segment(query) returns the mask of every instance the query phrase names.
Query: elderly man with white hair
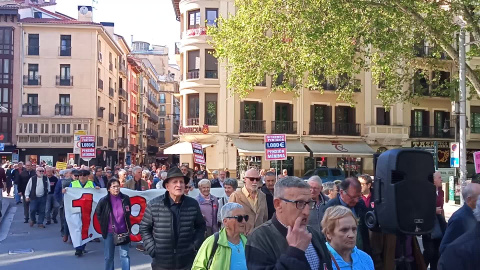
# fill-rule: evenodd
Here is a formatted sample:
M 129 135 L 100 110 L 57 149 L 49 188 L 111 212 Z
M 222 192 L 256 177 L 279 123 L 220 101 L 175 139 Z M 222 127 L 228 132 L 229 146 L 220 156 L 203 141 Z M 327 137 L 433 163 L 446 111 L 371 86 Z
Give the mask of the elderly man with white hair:
M 479 269 L 480 263 L 480 256 L 478 256 L 478 243 L 480 243 L 480 196 L 476 203 L 476 209 L 473 211 L 476 221 L 475 227 L 466 232 L 461 236 L 447 246 L 443 252 L 438 262 L 438 269 L 441 270 L 460 269 L 465 270 L 472 270 Z
M 166 178 L 167 176 L 167 172 L 164 171 L 160 173 L 160 179 L 156 185 L 156 189 L 164 189 L 163 186 L 163 182 Z
M 310 191 L 311 197 L 315 202 L 315 207 L 310 212 L 308 225 L 310 226 L 319 232 L 321 232 L 321 221 L 324 213 L 326 209 L 326 205 L 329 199 L 326 195 L 323 194 L 323 188 L 322 181 L 320 177 L 315 175 L 311 177 L 307 181 L 310 187 Z
M 118 179 L 120 183 L 120 187 L 123 187 L 125 184 L 127 180 L 127 171 L 123 169 L 120 169 L 118 172 Z
M 210 180 L 206 179 L 201 179 L 198 184 L 199 190 L 200 192 L 196 199 L 199 204 L 201 211 L 206 223 L 206 237 L 207 237 L 218 231 L 218 225 L 217 216 L 219 207 L 218 198 L 211 194 L 210 189 L 211 191 L 211 184 Z

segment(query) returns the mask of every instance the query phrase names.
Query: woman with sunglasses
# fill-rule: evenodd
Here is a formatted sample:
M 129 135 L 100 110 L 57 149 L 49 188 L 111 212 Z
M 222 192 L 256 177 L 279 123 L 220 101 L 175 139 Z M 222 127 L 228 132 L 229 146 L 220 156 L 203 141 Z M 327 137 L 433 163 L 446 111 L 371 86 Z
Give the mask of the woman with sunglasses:
M 106 187 L 108 192 L 106 196 L 100 199 L 96 209 L 96 212 L 100 225 L 102 236 L 104 238 L 105 270 L 114 270 L 114 250 L 115 252 L 114 237 L 117 235 L 130 232 L 131 228 L 130 217 L 131 205 L 129 196 L 126 195 L 120 192 L 120 183 L 117 179 L 113 179 L 108 182 Z M 119 253 L 122 266 L 122 270 L 130 269 L 129 247 L 130 241 L 129 235 L 119 246 Z
M 232 269 L 239 270 L 247 270 L 246 266 L 245 247 L 247 239 L 245 235 L 246 223 L 249 219 L 249 216 L 245 214 L 245 211 L 242 205 L 237 203 L 226 203 L 221 210 L 221 216 L 223 221 L 224 227 L 219 233 L 209 237 L 204 241 L 197 254 L 192 267 L 192 270 L 205 270 L 209 269 L 222 270 L 228 270 Z M 214 246 L 216 246 L 216 250 L 214 251 Z

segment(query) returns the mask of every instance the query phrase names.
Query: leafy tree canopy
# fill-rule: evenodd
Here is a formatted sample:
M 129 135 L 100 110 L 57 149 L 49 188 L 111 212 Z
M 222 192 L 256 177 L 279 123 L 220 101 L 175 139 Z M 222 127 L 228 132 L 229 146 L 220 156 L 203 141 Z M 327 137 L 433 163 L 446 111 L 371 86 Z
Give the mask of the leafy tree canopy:
M 414 102 L 417 94 L 404 90 L 404 85 L 412 85 L 412 78 L 418 73 L 416 68 L 435 70 L 440 69 L 458 71 L 458 33 L 460 29 L 457 17 L 461 16 L 466 23 L 466 30 L 476 40 L 480 40 L 480 0 L 235 0 L 236 14 L 218 18 L 218 27 L 209 27 L 208 33 L 212 38 L 211 42 L 216 50 L 215 56 L 227 61 L 228 87 L 243 97 L 253 90 L 254 86 L 263 81 L 265 74 L 272 76 L 272 81 L 282 82 L 271 86 L 273 91 L 277 90 L 298 92 L 302 89 L 323 91 L 326 82 L 336 82 L 339 99 L 354 103 L 352 97 L 358 82 L 352 79 L 363 70 L 372 72 L 373 79 L 383 86 L 377 97 L 387 106 L 400 102 Z M 467 78 L 474 94 L 480 94 L 480 77 L 474 67 L 467 65 Z M 428 56 L 419 52 L 425 53 L 424 40 L 429 44 Z M 478 54 L 478 48 L 471 48 L 470 54 Z

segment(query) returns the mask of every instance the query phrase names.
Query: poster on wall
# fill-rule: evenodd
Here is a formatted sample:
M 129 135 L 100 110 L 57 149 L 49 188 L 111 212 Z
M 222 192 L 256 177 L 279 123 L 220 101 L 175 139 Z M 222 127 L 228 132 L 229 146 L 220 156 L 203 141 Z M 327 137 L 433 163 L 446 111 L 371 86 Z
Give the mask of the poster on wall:
M 70 165 L 74 165 L 75 161 L 75 154 L 73 153 L 68 153 L 67 156 L 67 163 Z
M 30 161 L 31 163 L 36 165 L 37 163 L 38 165 L 38 156 L 36 155 L 26 155 L 25 157 L 25 161 Z
M 39 163 L 39 165 L 43 166 L 47 165 L 45 166 L 53 166 L 53 156 L 40 156 Z

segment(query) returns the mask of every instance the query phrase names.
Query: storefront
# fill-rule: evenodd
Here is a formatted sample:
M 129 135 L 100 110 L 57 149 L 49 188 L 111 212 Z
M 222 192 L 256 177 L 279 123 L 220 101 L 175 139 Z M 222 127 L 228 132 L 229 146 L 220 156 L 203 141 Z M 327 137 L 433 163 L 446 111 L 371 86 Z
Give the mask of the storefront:
M 24 149 L 19 149 L 19 161 L 25 162 L 28 161 L 32 162 L 34 164 L 46 165 L 51 166 L 55 166 L 56 162 L 67 162 L 67 157 L 68 153 L 73 153 L 73 148 L 28 148 Z

